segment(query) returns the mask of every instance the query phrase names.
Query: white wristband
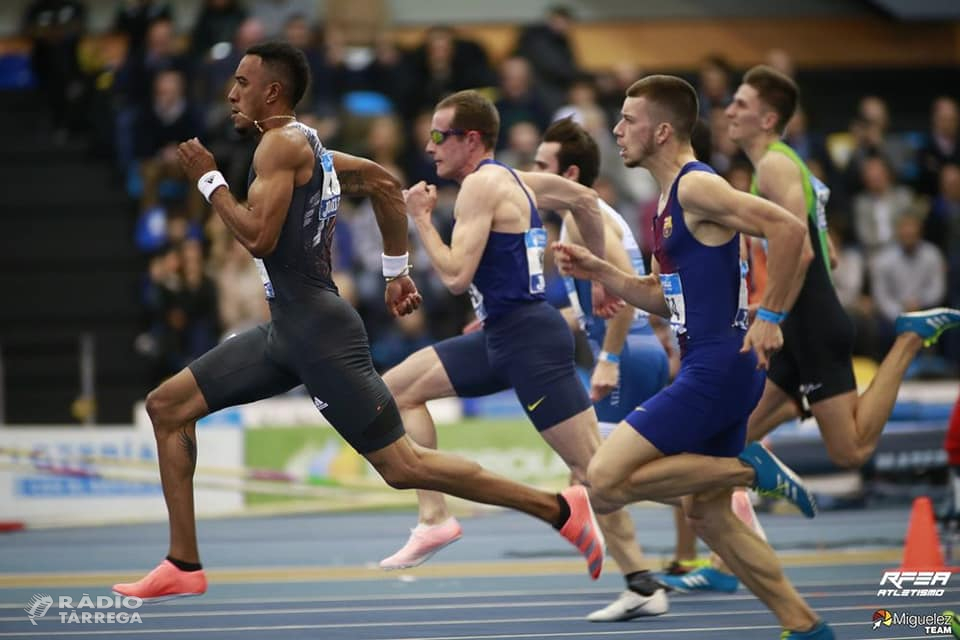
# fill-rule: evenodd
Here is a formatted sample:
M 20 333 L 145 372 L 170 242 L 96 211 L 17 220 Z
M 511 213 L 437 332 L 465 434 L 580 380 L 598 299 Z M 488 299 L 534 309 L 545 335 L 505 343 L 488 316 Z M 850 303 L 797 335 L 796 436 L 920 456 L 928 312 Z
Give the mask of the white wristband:
M 209 204 L 213 191 L 222 186 L 229 188 L 228 184 L 222 174 L 217 169 L 206 173 L 198 180 L 197 187 Z
M 382 267 L 384 277 L 391 278 L 397 277 L 408 269 L 409 253 L 398 256 L 390 256 L 382 253 Z

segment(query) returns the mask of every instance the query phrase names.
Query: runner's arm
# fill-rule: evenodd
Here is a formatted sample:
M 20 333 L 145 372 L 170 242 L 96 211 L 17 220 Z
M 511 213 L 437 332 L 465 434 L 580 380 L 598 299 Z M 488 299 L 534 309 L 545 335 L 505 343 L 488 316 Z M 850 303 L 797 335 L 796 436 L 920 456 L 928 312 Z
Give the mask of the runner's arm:
M 384 167 L 370 160 L 338 152 L 333 152 L 333 158 L 342 194 L 352 196 L 361 196 L 370 198 L 383 241 L 383 254 L 390 256 L 401 256 L 408 252 L 408 222 L 406 217 L 401 185 Z
M 557 175 L 540 172 L 518 172 L 522 180 L 535 194 L 538 208 L 549 210 L 569 210 L 580 230 L 584 246 L 600 258 L 605 257 L 605 252 L 603 214 L 599 207 L 599 196 L 593 189 Z
M 788 311 L 796 299 L 802 282 L 800 275 L 805 273 L 813 255 L 809 244 L 807 228 L 797 217 L 777 204 L 735 189 L 720 176 L 704 172 L 692 172 L 681 179 L 677 192 L 679 201 L 684 210 L 740 232 L 768 239 L 768 279 L 762 302 L 762 307 L 778 313 Z

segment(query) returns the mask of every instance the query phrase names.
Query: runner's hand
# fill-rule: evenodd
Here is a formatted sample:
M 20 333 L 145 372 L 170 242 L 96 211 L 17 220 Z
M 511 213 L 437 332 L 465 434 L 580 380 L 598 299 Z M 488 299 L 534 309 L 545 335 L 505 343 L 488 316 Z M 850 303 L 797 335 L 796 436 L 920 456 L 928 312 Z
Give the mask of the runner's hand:
M 616 363 L 602 360 L 597 362 L 591 377 L 590 396 L 591 402 L 596 403 L 608 395 L 613 389 L 617 388 L 619 381 L 619 365 Z
M 425 217 L 429 218 L 437 202 L 437 189 L 435 185 L 430 185 L 422 180 L 408 189 L 403 190 L 402 194 L 406 207 L 407 213 L 414 219 Z
M 758 368 L 768 369 L 770 357 L 782 348 L 783 342 L 783 336 L 779 325 L 774 323 L 761 320 L 755 320 L 750 327 L 744 339 L 741 353 L 745 353 L 752 349 L 756 352 L 758 360 Z
M 216 162 L 211 152 L 195 137 L 178 145 L 177 154 L 180 164 L 189 181 L 194 184 L 206 173 L 217 170 Z
M 567 243 L 555 242 L 552 246 L 555 262 L 561 274 L 587 280 L 591 280 L 598 276 L 605 262 L 597 257 L 584 247 Z
M 616 315 L 626 304 L 622 299 L 608 292 L 602 284 L 596 281 L 592 281 L 592 296 L 593 311 L 596 316 L 603 319 L 609 319 Z
M 410 314 L 420 306 L 422 298 L 418 291 L 414 282 L 409 276 L 404 276 L 386 283 L 385 292 L 385 301 L 388 309 L 393 316 L 397 317 Z
M 479 318 L 475 318 L 465 325 L 462 330 L 462 334 L 466 335 L 483 329 L 483 323 Z

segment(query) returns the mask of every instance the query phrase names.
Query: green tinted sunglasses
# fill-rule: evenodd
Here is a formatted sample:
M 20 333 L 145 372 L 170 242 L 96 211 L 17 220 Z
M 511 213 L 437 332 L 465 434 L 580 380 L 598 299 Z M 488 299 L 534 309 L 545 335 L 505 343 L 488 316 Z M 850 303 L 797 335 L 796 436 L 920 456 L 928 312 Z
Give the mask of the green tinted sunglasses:
M 444 130 L 432 129 L 430 132 L 430 138 L 433 143 L 437 145 L 443 144 L 449 136 L 456 136 L 463 135 L 469 132 L 469 130 L 461 129 L 452 129 Z

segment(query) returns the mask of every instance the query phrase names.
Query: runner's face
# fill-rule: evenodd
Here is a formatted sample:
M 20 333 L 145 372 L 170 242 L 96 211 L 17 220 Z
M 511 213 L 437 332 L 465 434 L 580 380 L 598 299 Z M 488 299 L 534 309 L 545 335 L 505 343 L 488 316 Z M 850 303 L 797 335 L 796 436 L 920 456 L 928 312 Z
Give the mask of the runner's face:
M 431 132 L 440 132 L 441 142 L 437 143 L 432 136 L 428 138 L 425 151 L 434 161 L 438 177 L 446 179 L 456 179 L 468 158 L 469 150 L 465 134 L 459 134 L 449 133 L 453 130 L 454 108 L 449 107 L 438 110 L 434 113 L 431 123 Z
M 558 175 L 560 174 L 558 156 L 561 145 L 557 142 L 542 142 L 539 146 L 535 155 L 534 168 L 535 171 L 548 173 Z
M 271 78 L 263 64 L 262 58 L 254 55 L 245 55 L 241 60 L 235 73 L 234 83 L 227 97 L 231 107 L 231 118 L 235 128 L 239 131 L 245 131 L 255 126 L 251 120 L 259 120 L 264 117 L 267 100 L 276 93 L 278 86 Z
M 756 90 L 751 85 L 741 84 L 725 111 L 728 122 L 728 135 L 740 147 L 763 132 L 761 120 L 768 110 L 763 105 Z
M 626 97 L 621 112 L 621 118 L 613 130 L 620 155 L 626 167 L 632 167 L 643 166 L 644 162 L 656 152 L 657 148 L 654 138 L 655 125 L 651 115 L 650 105 L 646 97 Z

